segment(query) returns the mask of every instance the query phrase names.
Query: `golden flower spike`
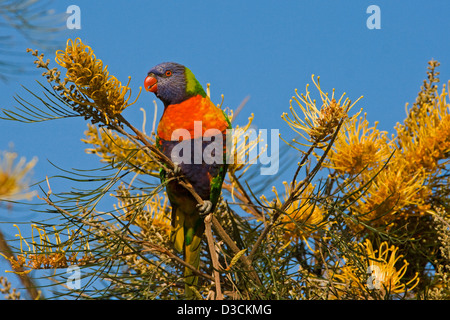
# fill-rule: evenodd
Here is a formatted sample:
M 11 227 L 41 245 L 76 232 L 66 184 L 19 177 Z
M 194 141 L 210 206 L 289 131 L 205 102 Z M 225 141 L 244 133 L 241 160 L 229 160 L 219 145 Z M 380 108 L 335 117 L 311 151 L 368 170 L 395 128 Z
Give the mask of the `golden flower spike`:
M 351 289 L 354 295 L 363 298 L 370 290 L 375 290 L 383 296 L 387 294 L 402 294 L 410 291 L 418 285 L 419 280 L 417 272 L 414 277 L 408 281 L 403 279 L 409 264 L 405 259 L 399 269 L 398 267 L 402 255 L 398 255 L 398 247 L 393 246 L 389 246 L 387 242 L 380 243 L 378 250 L 374 250 L 371 241 L 366 239 L 364 243 L 359 243 L 356 247 L 356 251 L 361 253 L 360 259 L 361 264 L 357 265 L 348 261 L 340 268 L 340 274 L 333 274 L 333 280 L 336 280 Z M 361 267 L 366 269 L 361 271 Z M 340 283 L 335 286 L 339 287 Z
M 338 136 L 323 166 L 336 170 L 341 174 L 358 174 L 364 170 L 369 170 L 375 168 L 380 168 L 387 161 L 394 150 L 392 144 L 388 140 L 386 136 L 387 132 L 377 130 L 378 121 L 370 128 L 369 123 L 366 118 L 366 113 L 364 116 L 359 118 L 354 117 L 343 125 L 342 131 Z
M 77 38 L 75 41 L 68 39 L 65 51 L 57 50 L 55 61 L 61 66 L 68 69 L 63 84 L 72 83 L 76 86 L 64 90 L 64 96 L 70 100 L 81 106 L 95 108 L 104 116 L 106 123 L 113 119 L 125 109 L 135 103 L 139 97 L 139 93 L 134 102 L 129 102 L 131 95 L 131 90 L 129 86 L 131 77 L 124 87 L 116 77 L 109 74 L 106 66 L 104 66 L 102 60 L 97 59 L 92 49 Z
M 290 106 L 291 116 L 284 112 L 281 117 L 295 132 L 302 136 L 308 143 L 314 144 L 318 144 L 330 140 L 341 119 L 346 119 L 350 110 L 362 97 L 358 99 L 353 103 L 347 98 L 344 99 L 345 93 L 337 100 L 334 98 L 335 90 L 333 89 L 331 100 L 328 96 L 328 93 L 324 93 L 321 88 L 318 76 L 317 82 L 312 74 L 312 80 L 319 93 L 322 104 L 319 111 L 316 101 L 311 98 L 310 93 L 308 89 L 309 85 L 306 86 L 306 94 L 300 94 L 295 90 L 296 95 L 290 101 Z M 296 111 L 292 103 L 294 100 L 304 115 L 304 120 Z M 293 141 L 302 145 L 300 142 Z
M 5 271 L 20 274 L 27 274 L 33 270 L 42 269 L 49 269 L 66 268 L 70 265 L 76 265 L 80 266 L 85 265 L 93 261 L 93 257 L 90 251 L 89 241 L 81 232 L 77 233 L 68 231 L 67 240 L 63 243 L 61 240 L 61 233 L 57 231 L 55 226 L 52 234 L 55 239 L 55 243 L 50 241 L 49 232 L 42 227 L 32 224 L 31 227 L 31 246 L 22 235 L 21 231 L 17 225 L 13 225 L 18 229 L 18 234 L 16 234 L 20 242 L 20 253 L 15 257 L 8 257 L 1 253 L 0 254 L 11 263 L 12 271 Z M 78 244 L 75 250 L 72 247 L 75 240 Z M 39 234 L 35 237 L 40 241 L 35 241 L 34 229 Z M 78 258 L 77 255 L 81 252 L 83 256 Z M 22 245 L 26 243 L 26 248 Z
M 280 217 L 282 227 L 284 232 L 284 239 L 287 245 L 291 242 L 297 242 L 303 239 L 308 246 L 307 238 L 311 237 L 319 229 L 325 227 L 326 221 L 324 211 L 313 201 L 314 197 L 315 186 L 311 184 L 308 184 L 301 196 L 298 197 L 286 210 L 284 214 Z M 290 194 L 295 188 L 286 182 L 283 182 L 285 189 L 284 195 L 280 195 L 275 187 L 271 188 L 275 196 L 274 200 L 279 204 L 287 201 Z M 263 195 L 260 200 L 269 208 L 271 205 L 267 198 Z

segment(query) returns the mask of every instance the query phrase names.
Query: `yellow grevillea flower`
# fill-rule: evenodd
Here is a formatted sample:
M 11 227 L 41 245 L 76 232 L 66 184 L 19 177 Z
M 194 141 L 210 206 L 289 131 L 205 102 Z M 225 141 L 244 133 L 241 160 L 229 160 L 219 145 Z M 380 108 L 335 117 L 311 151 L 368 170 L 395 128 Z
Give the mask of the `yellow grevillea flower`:
M 255 164 L 260 155 L 264 151 L 263 147 L 258 155 L 258 146 L 261 142 L 261 132 L 257 133 L 251 127 L 254 118 L 254 114 L 251 114 L 246 125 L 242 127 L 236 124 L 231 131 L 232 135 L 229 137 L 232 139 L 230 145 L 231 149 L 226 151 L 229 153 L 229 158 L 226 163 L 229 163 L 228 171 L 234 174 L 238 171 L 242 171 L 242 174 L 246 172 L 252 164 Z
M 118 135 L 118 134 L 109 129 L 98 129 L 95 125 L 88 124 L 88 129 L 85 133 L 86 139 L 81 139 L 84 142 L 93 146 L 90 148 L 86 149 L 86 153 L 96 154 L 100 157 L 102 162 L 111 163 L 117 163 L 124 162 L 129 163 L 125 167 L 140 173 L 151 174 L 156 175 L 158 171 L 159 167 L 148 157 L 146 153 L 141 150 L 136 150 L 136 145 L 131 140 Z
M 448 93 L 444 84 L 441 94 L 429 103 L 424 103 L 418 112 L 411 112 L 409 115 L 410 120 L 408 126 L 397 124 L 398 144 L 409 164 L 410 171 L 415 171 L 417 167 L 424 168 L 429 174 L 433 173 L 442 168 L 448 163 L 448 155 L 450 151 L 450 104 L 448 100 Z M 438 162 L 445 159 L 447 159 L 443 162 Z
M 366 119 L 366 115 L 363 117 L 357 118 L 355 117 L 346 122 L 334 143 L 324 163 L 324 166 L 334 169 L 341 174 L 357 174 L 363 170 L 370 170 L 374 168 L 379 168 L 383 163 L 387 161 L 392 152 L 392 143 L 389 143 L 386 137 L 386 132 L 382 132 L 377 129 L 377 121 L 373 127 L 368 127 L 369 123 Z
M 128 103 L 131 95 L 131 90 L 128 85 L 124 86 L 113 76 L 109 74 L 107 68 L 100 59 L 97 59 L 92 49 L 77 38 L 75 41 L 68 39 L 65 51 L 57 50 L 55 61 L 61 66 L 67 69 L 66 77 L 64 83 L 72 83 L 76 85 L 76 90 L 64 91 L 65 96 L 69 99 L 80 105 L 89 106 L 93 107 L 100 111 L 107 118 L 113 118 L 120 113 L 126 108 L 134 103 Z
M 432 186 L 428 185 L 432 176 L 438 174 L 449 163 L 448 158 L 450 150 L 450 105 L 448 101 L 448 95 L 445 84 L 441 93 L 423 100 L 419 106 L 410 110 L 405 124 L 396 126 L 397 135 L 396 139 L 388 140 L 383 133 L 377 131 L 375 127 L 367 129 L 367 124 L 365 120 L 354 126 L 349 122 L 350 127 L 346 128 L 345 136 L 339 135 L 329 155 L 329 161 L 325 164 L 337 170 L 341 174 L 358 174 L 363 168 L 367 168 L 346 187 L 348 195 L 361 188 L 365 189 L 360 193 L 354 193 L 362 196 L 351 206 L 358 220 L 373 226 L 389 226 L 398 219 L 427 214 L 430 205 L 426 202 L 432 192 Z M 394 149 L 395 151 L 388 164 L 384 167 L 383 162 Z M 361 229 L 362 225 L 352 224 L 357 229 Z
M 304 138 L 310 143 L 320 143 L 330 139 L 340 121 L 347 118 L 349 110 L 353 107 L 360 98 L 352 104 L 348 98 L 344 98 L 345 92 L 337 101 L 334 96 L 335 92 L 334 88 L 330 99 L 327 93 L 323 92 L 320 86 L 319 77 L 315 80 L 312 74 L 312 80 L 315 86 L 320 93 L 321 105 L 319 110 L 315 99 L 313 100 L 308 89 L 309 83 L 306 87 L 306 94 L 300 94 L 295 90 L 296 95 L 291 98 L 290 105 L 291 116 L 286 113 L 282 113 L 282 119 L 286 121 L 290 127 Z M 292 103 L 294 100 L 304 115 L 304 120 L 297 112 Z
M 148 217 L 150 220 L 151 225 L 155 226 L 164 231 L 167 236 L 170 234 L 171 226 L 171 220 L 167 213 L 172 211 L 168 201 L 168 197 L 164 194 L 163 196 L 156 194 L 146 201 L 146 210 L 148 213 Z
M 333 279 L 353 289 L 354 293 L 363 295 L 368 290 L 379 290 L 383 297 L 386 293 L 395 294 L 405 293 L 415 288 L 420 283 L 417 272 L 414 277 L 405 283 L 402 279 L 406 272 L 409 264 L 405 259 L 399 267 L 399 261 L 403 256 L 397 254 L 398 248 L 394 246 L 389 246 L 388 242 L 383 242 L 377 250 L 374 250 L 373 246 L 370 240 L 367 239 L 363 244 L 359 243 L 356 249 L 360 254 L 358 265 L 347 263 L 339 269 L 339 273 L 333 275 Z
M 17 274 L 28 273 L 36 269 L 47 269 L 66 268 L 70 265 L 76 265 L 80 266 L 88 263 L 94 259 L 90 252 L 90 247 L 87 238 L 83 236 L 82 232 L 67 231 L 67 241 L 62 242 L 60 237 L 66 237 L 62 233 L 55 230 L 52 234 L 54 241 L 51 241 L 48 231 L 44 228 L 31 224 L 31 245 L 22 235 L 18 226 L 14 225 L 18 230 L 19 234 L 16 234 L 20 242 L 20 253 L 16 258 L 12 257 L 8 257 L 0 253 L 0 255 L 9 261 L 12 267 L 12 272 Z M 80 243 L 75 249 L 74 242 Z M 81 251 L 83 255 L 78 257 Z
M 313 234 L 317 229 L 325 224 L 324 218 L 324 214 L 320 207 L 314 202 L 314 185 L 309 184 L 298 198 L 285 210 L 285 214 L 281 215 L 278 221 L 281 222 L 286 242 L 293 241 L 304 240 Z M 275 196 L 274 200 L 279 204 L 285 203 L 293 189 L 287 182 L 283 182 L 285 189 L 285 194 L 281 196 L 279 194 L 275 187 L 271 190 L 274 192 Z M 260 198 L 268 207 L 272 206 L 264 195 Z
M 378 172 L 373 171 L 369 172 L 363 171 L 361 175 L 356 178 L 354 186 L 350 189 L 364 188 L 364 193 L 358 198 L 352 208 L 356 214 L 357 219 L 373 226 L 387 226 L 397 219 L 410 216 L 416 214 L 424 214 L 426 210 L 420 210 L 423 203 L 424 195 L 427 191 L 424 185 L 425 177 L 423 173 L 419 168 L 415 174 L 410 174 L 407 170 L 407 162 L 402 158 L 394 158 L 388 167 L 383 168 Z M 418 210 L 413 210 L 414 205 Z M 358 228 L 362 226 L 354 226 Z M 365 189 L 368 185 L 367 191 Z
M 338 136 L 324 163 L 328 167 L 333 169 L 346 180 L 345 189 L 347 194 L 353 194 L 351 208 L 358 220 L 373 226 L 388 226 L 397 219 L 424 214 L 428 208 L 425 201 L 430 191 L 426 187 L 427 169 L 418 160 L 417 154 L 425 148 L 432 148 L 433 144 L 429 141 L 426 145 L 419 143 L 412 143 L 417 140 L 427 141 L 430 137 L 426 135 L 422 138 L 412 138 L 410 134 L 406 134 L 406 128 L 400 126 L 401 136 L 398 141 L 403 147 L 399 149 L 396 140 L 387 139 L 385 132 L 377 130 L 377 123 L 370 128 L 366 116 L 352 119 L 345 123 L 342 131 Z M 423 130 L 434 131 L 433 125 L 425 125 Z M 363 225 L 351 224 L 357 230 L 361 229 Z M 422 129 L 416 126 L 417 132 Z M 423 121 L 432 121 L 428 119 Z
M 117 196 L 118 200 L 118 209 L 122 210 L 123 214 L 122 218 L 125 220 L 132 220 L 134 225 L 139 226 L 144 233 L 149 232 L 150 228 L 153 226 L 161 230 L 164 235 L 169 236 L 171 229 L 171 221 L 169 217 L 169 212 L 171 212 L 171 207 L 169 203 L 166 194 L 162 195 L 155 193 L 150 195 L 143 193 L 132 196 L 126 188 L 122 187 L 119 187 Z
M 29 199 L 36 194 L 34 191 L 28 191 L 28 178 L 30 172 L 37 162 L 37 158 L 33 158 L 30 162 L 26 163 L 25 158 L 21 158 L 18 163 L 14 164 L 18 154 L 11 152 L 3 152 L 0 156 L 0 200 L 14 200 Z

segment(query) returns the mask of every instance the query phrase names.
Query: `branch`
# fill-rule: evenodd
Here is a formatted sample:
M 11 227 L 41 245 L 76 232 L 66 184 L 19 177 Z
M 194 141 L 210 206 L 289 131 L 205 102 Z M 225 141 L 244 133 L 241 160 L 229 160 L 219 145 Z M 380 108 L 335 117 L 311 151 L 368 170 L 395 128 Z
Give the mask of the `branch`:
M 299 164 L 297 169 L 294 175 L 293 179 L 291 183 L 291 184 L 292 189 L 295 185 L 297 176 L 299 174 L 300 170 L 303 166 L 305 162 L 311 153 L 315 148 L 317 146 L 317 142 L 315 142 L 309 149 L 305 155 L 304 153 L 304 156 L 302 160 Z
M 257 206 L 253 204 L 248 203 L 248 201 L 246 197 L 241 193 L 241 190 L 237 189 L 233 190 L 233 188 L 230 184 L 224 183 L 222 188 L 230 192 L 230 195 L 233 191 L 233 196 L 235 197 L 243 203 L 239 204 L 244 210 L 247 209 L 251 212 L 250 213 L 258 219 L 264 219 L 263 215 L 261 214 L 259 210 L 256 209 Z
M 49 199 L 50 193 L 44 198 L 38 196 L 38 198 L 43 200 L 49 205 L 55 208 L 59 212 L 83 224 L 94 228 L 101 231 L 105 232 L 110 235 L 118 238 L 127 244 L 130 243 L 136 243 L 141 245 L 146 248 L 144 251 L 156 252 L 161 253 L 173 260 L 190 269 L 197 275 L 205 278 L 214 282 L 214 278 L 207 274 L 201 272 L 196 268 L 190 264 L 186 262 L 168 249 L 154 244 L 150 242 L 131 238 L 122 234 L 121 232 L 114 232 L 113 230 L 109 229 L 104 226 L 97 223 L 93 223 L 82 218 L 77 215 L 72 214 L 66 210 L 62 209 Z
M 177 262 L 183 266 L 189 268 L 194 274 L 202 277 L 207 279 L 211 281 L 215 281 L 215 278 L 214 278 L 209 275 L 199 271 L 199 270 L 190 264 L 186 262 L 168 249 L 154 244 L 147 241 L 137 241 L 133 239 L 129 238 L 125 238 L 128 240 L 139 243 L 139 244 L 148 249 L 146 249 L 142 251 L 157 252 L 163 254 L 168 257 L 168 258 Z
M 306 177 L 290 194 L 288 198 L 284 203 L 280 209 L 274 209 L 274 213 L 272 217 L 271 221 L 265 228 L 255 243 L 251 252 L 248 257 L 249 260 L 252 261 L 260 245 L 274 225 L 277 220 L 281 214 L 283 212 L 295 201 L 302 188 L 307 186 L 312 178 L 316 175 L 332 146 L 335 140 L 344 121 L 344 119 L 341 119 L 326 149 L 323 154 L 314 168 Z M 296 174 L 299 170 L 298 168 Z M 292 181 L 295 182 L 295 180 Z
M 216 232 L 219 236 L 229 247 L 233 252 L 235 255 L 239 253 L 241 251 L 237 246 L 234 241 L 233 241 L 222 227 L 217 219 L 213 216 L 212 215 L 212 220 L 213 228 L 214 226 Z M 250 259 L 244 254 L 239 258 L 244 265 L 247 271 L 249 271 L 249 274 L 253 280 L 257 283 L 257 285 L 261 286 L 262 284 L 258 276 L 258 275 L 253 267 Z
M 244 188 L 237 177 L 236 176 L 234 172 L 230 172 L 230 175 L 237 185 L 241 194 L 240 200 L 247 203 L 247 204 L 250 209 L 257 218 L 261 219 L 263 218 L 263 214 L 258 210 L 256 205 L 254 204 Z
M 42 299 L 41 293 L 37 290 L 35 285 L 30 277 L 24 272 L 25 270 L 21 267 L 19 267 L 16 274 L 19 278 L 24 287 L 27 291 L 31 299 L 35 300 Z M 11 260 L 16 260 L 15 256 L 4 237 L 2 232 L 0 230 L 0 250 L 4 255 L 7 259 L 7 260 L 11 262 Z
M 219 269 L 219 263 L 216 250 L 215 249 L 214 242 L 211 230 L 211 226 L 212 214 L 210 214 L 204 219 L 205 223 L 205 232 L 210 253 L 213 266 L 214 281 L 216 288 L 216 300 L 223 300 L 223 296 L 220 283 L 220 275 L 218 271 Z

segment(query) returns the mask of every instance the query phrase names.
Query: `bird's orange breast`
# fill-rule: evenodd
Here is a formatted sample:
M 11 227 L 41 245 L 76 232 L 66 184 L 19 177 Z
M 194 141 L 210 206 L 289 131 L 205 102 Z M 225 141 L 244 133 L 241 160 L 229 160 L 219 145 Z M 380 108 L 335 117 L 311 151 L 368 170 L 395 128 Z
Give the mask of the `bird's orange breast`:
M 208 97 L 202 97 L 200 94 L 178 104 L 168 105 L 165 109 L 158 126 L 157 133 L 160 138 L 167 141 L 172 140 L 172 133 L 178 129 L 183 129 L 188 130 L 192 139 L 204 136 L 206 130 L 211 129 L 217 129 L 224 133 L 228 127 L 228 123 L 222 110 L 213 104 Z M 201 121 L 201 133 L 199 129 L 200 126 L 198 122 L 195 130 L 195 121 Z

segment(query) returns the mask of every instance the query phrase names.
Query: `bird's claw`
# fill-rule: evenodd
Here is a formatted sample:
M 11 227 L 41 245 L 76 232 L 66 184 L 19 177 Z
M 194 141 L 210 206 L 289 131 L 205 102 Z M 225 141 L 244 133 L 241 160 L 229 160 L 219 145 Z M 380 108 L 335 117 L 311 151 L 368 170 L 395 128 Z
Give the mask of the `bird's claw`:
M 197 207 L 199 214 L 202 217 L 204 217 L 210 213 L 212 208 L 212 202 L 208 200 L 204 200 L 202 204 L 198 204 Z
M 174 163 L 174 167 L 171 173 L 172 176 L 174 177 L 178 177 L 182 175 L 182 171 L 180 166 L 178 164 Z

